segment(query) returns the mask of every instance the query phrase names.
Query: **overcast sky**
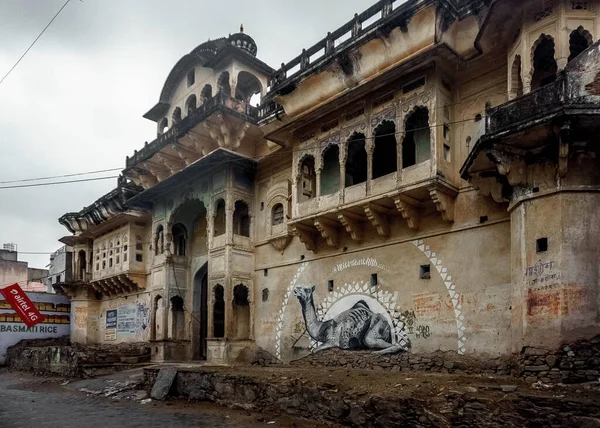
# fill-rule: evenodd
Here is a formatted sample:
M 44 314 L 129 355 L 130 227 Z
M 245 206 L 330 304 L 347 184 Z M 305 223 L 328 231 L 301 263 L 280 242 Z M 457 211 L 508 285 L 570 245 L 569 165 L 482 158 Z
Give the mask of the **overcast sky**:
M 141 117 L 156 103 L 165 79 L 177 60 L 202 42 L 237 32 L 241 23 L 258 44 L 258 57 L 274 68 L 298 55 L 302 48 L 307 48 L 372 4 L 376 0 L 305 0 L 301 1 L 230 0 L 226 1 L 104 0 L 72 0 L 15 70 L 0 86 L 0 181 L 31 178 L 124 167 L 125 157 L 155 138 L 155 124 Z M 102 181 L 20 189 L 0 189 L 0 243 L 15 242 L 20 252 L 52 252 L 61 245 L 57 240 L 69 232 L 56 221 L 63 213 L 79 210 L 116 186 L 116 180 Z M 5 74 L 66 0 L 0 0 L 0 76 Z M 43 267 L 49 263 L 49 255 L 20 254 L 20 260 L 28 261 L 31 267 Z

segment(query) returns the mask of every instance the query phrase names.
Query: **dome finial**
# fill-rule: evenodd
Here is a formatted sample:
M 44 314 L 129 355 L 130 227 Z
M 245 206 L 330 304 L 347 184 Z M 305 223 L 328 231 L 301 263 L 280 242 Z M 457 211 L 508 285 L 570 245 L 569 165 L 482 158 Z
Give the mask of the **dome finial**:
M 244 28 L 242 23 L 240 26 L 240 32 L 243 33 L 244 32 Z

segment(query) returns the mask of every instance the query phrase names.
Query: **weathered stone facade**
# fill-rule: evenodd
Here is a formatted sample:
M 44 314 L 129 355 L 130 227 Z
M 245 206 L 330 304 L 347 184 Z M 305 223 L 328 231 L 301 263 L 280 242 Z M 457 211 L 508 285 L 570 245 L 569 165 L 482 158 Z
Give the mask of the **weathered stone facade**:
M 154 360 L 207 360 L 214 363 L 246 360 L 261 349 L 280 361 L 291 361 L 328 348 L 363 351 L 343 364 L 335 352 L 312 356 L 314 362 L 362 368 L 382 360 L 392 368 L 439 369 L 465 361 L 484 372 L 517 371 L 544 380 L 587 375 L 562 373 L 560 364 L 582 363 L 557 354 L 566 344 L 598 336 L 598 268 L 600 257 L 597 202 L 600 179 L 594 138 L 600 126 L 598 84 L 600 2 L 538 2 L 454 0 L 382 0 L 275 71 L 258 59 L 256 43 L 243 32 L 202 44 L 180 60 L 169 75 L 157 103 L 145 116 L 158 124 L 158 137 L 128 158 L 117 188 L 80 212 L 63 215 L 61 222 L 74 234 L 62 240 L 73 247 L 75 280 L 59 286 L 87 318 L 72 329 L 72 340 L 85 343 L 151 342 Z M 528 348 L 546 349 L 548 353 L 528 355 Z M 383 360 L 361 353 L 381 351 Z M 584 370 L 597 370 L 587 356 Z M 258 93 L 262 99 L 257 107 L 249 100 Z

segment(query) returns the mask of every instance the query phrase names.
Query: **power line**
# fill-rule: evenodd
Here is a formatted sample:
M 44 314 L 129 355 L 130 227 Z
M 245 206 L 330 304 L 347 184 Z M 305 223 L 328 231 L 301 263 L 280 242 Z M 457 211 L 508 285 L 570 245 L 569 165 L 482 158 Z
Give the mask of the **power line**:
M 86 178 L 88 179 L 70 180 L 57 182 L 43 183 L 29 184 L 9 186 L 0 186 L 0 189 L 27 188 L 28 187 L 37 187 L 63 184 L 83 182 L 96 181 L 100 180 L 113 179 L 118 178 L 118 176 L 106 176 L 108 177 Z
M 0 84 L 4 83 L 3 82 L 8 76 L 17 66 L 40 38 L 62 11 L 71 0 L 67 0 L 59 10 L 52 18 L 49 22 L 26 50 L 17 61 L 5 75 L 0 80 Z
M 6 181 L 0 181 L 0 184 L 8 184 L 12 183 L 25 182 L 45 180 L 59 178 L 64 178 L 84 175 L 88 175 L 106 172 L 110 172 L 120 170 L 123 168 L 112 168 L 110 169 L 106 169 L 86 172 L 76 173 L 61 175 L 44 177 L 34 178 L 22 179 Z

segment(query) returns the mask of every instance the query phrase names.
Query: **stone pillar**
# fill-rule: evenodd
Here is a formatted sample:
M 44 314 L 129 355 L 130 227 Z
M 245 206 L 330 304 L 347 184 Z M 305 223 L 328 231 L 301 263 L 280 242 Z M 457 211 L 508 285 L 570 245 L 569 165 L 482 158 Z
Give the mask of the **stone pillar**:
M 373 162 L 374 142 L 369 138 L 368 138 L 365 145 L 365 148 L 367 152 L 367 173 L 366 190 L 367 196 L 371 194 L 372 177 L 373 171 Z
M 405 133 L 398 133 L 397 141 L 397 182 L 399 185 L 402 181 L 403 163 L 402 150 L 403 152 L 403 141 L 405 137 Z
M 316 176 L 316 186 L 315 193 L 317 198 L 321 196 L 321 174 L 322 168 L 319 168 L 315 170 Z

